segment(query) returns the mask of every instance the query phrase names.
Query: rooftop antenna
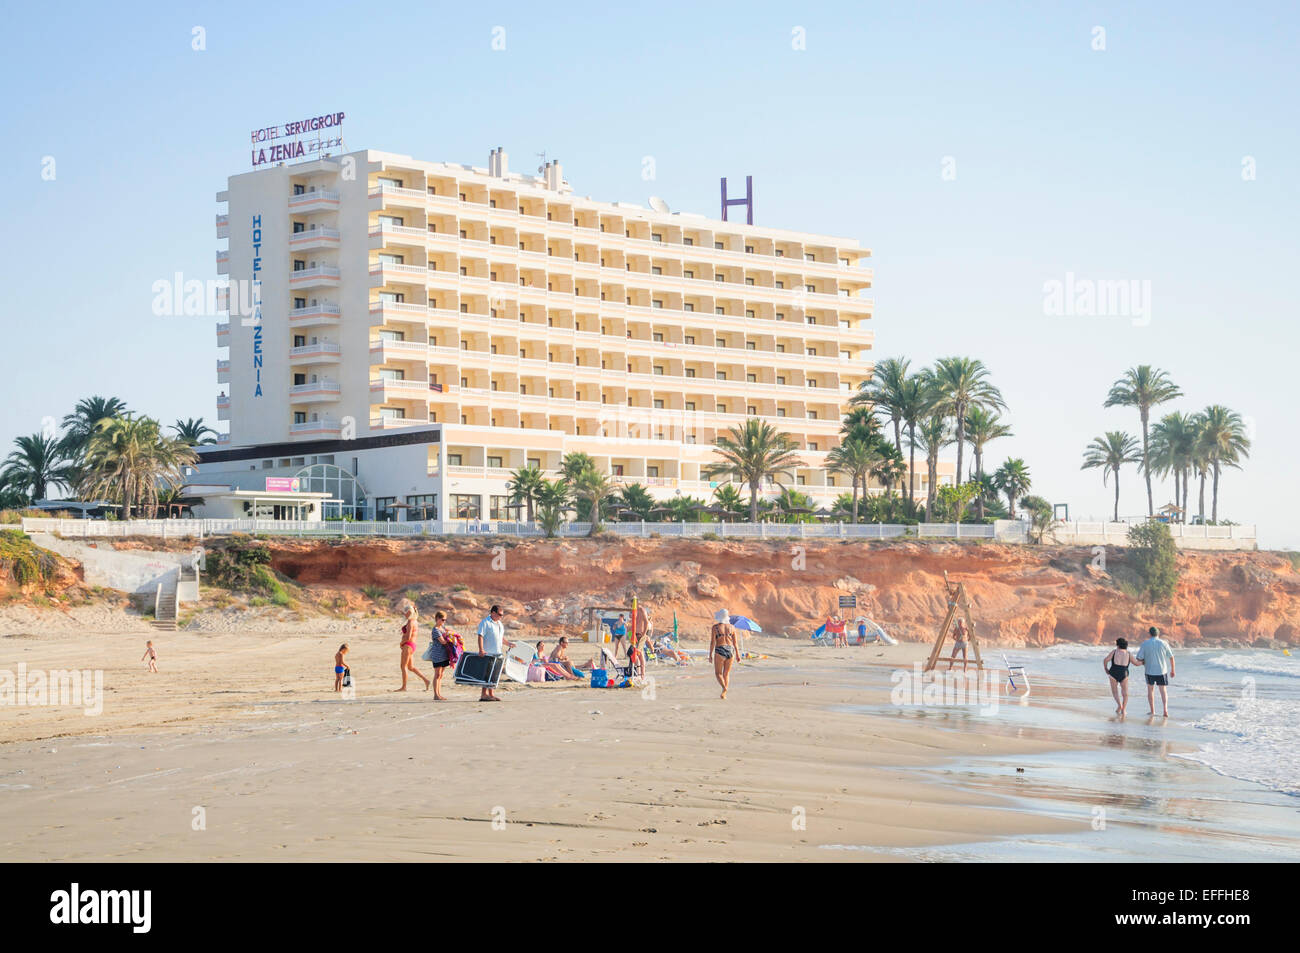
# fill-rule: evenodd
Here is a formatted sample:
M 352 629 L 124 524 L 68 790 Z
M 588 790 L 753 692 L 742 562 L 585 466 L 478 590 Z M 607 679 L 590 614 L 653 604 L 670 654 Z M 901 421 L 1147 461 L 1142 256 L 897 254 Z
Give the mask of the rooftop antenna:
M 539 175 L 544 174 L 546 162 L 546 151 L 541 152 L 536 154 L 539 158 L 541 160 L 537 171 Z
M 661 198 L 657 196 L 650 196 L 648 200 L 649 206 L 655 211 L 666 214 L 670 212 L 668 204 Z

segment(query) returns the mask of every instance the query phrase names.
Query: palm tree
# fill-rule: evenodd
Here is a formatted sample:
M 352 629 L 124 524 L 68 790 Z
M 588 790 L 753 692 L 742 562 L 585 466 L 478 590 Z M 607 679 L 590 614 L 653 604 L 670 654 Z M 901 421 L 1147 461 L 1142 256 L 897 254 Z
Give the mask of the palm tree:
M 156 514 L 159 488 L 183 483 L 182 468 L 198 462 L 196 453 L 180 440 L 163 436 L 159 422 L 150 418 L 125 414 L 117 417 L 101 419 L 86 448 L 84 469 L 78 489 L 85 499 L 105 498 L 117 501 L 121 505 L 123 519 L 128 519 L 134 506 L 152 515 Z
M 655 505 L 655 501 L 646 488 L 637 482 L 623 486 L 618 496 L 618 501 L 625 509 L 639 517 L 643 521 L 649 518 L 650 511 Z
M 909 455 L 906 495 L 909 510 L 914 510 L 915 506 L 914 482 L 915 478 L 915 459 L 917 443 L 916 432 L 920 421 L 929 414 L 934 400 L 934 395 L 931 389 L 929 380 L 923 373 L 907 376 L 897 395 L 899 416 L 908 435 Z
M 214 445 L 216 441 L 216 431 L 205 425 L 202 418 L 189 418 L 183 421 L 178 419 L 172 428 L 176 433 L 177 438 L 189 446 L 201 446 Z
M 867 442 L 871 442 L 880 439 L 880 425 L 872 409 L 866 406 L 853 406 L 847 411 L 843 418 L 840 432 L 842 441 L 854 438 Z
M 617 494 L 619 488 L 608 476 L 593 466 L 580 472 L 572 482 L 572 489 L 575 500 L 584 503 L 589 511 L 591 527 L 589 535 L 594 536 L 598 533 L 606 504 Z
M 1213 476 L 1212 507 L 1211 522 L 1218 524 L 1217 509 L 1219 483 L 1222 467 L 1240 468 L 1241 459 L 1249 456 L 1250 443 L 1242 417 L 1238 413 L 1220 405 L 1211 405 L 1200 414 L 1199 443 Z
M 715 449 L 722 461 L 706 466 L 704 472 L 707 478 L 726 475 L 736 482 L 748 484 L 750 489 L 750 520 L 757 523 L 759 494 L 764 482 L 801 465 L 794 441 L 789 435 L 778 431 L 766 421 L 755 418 L 730 429 L 731 436 L 718 436 Z
M 1130 435 L 1122 432 L 1113 431 L 1095 439 L 1085 451 L 1084 462 L 1081 469 L 1102 468 L 1104 486 L 1109 473 L 1115 473 L 1115 483 L 1114 521 L 1119 522 L 1118 514 L 1120 494 L 1120 470 L 1125 463 L 1141 463 L 1142 459 L 1136 439 Z
M 62 440 L 64 451 L 70 460 L 79 460 L 95 431 L 96 427 L 101 420 L 117 417 L 127 413 L 127 405 L 120 398 L 94 396 L 80 401 L 75 405 L 73 412 L 65 416 L 62 422 L 64 433 Z
M 993 482 L 997 489 L 1008 497 L 1008 518 L 1015 519 L 1016 499 L 1029 491 L 1032 485 L 1030 473 L 1022 458 L 1008 458 L 993 475 Z
M 1149 415 L 1151 407 L 1183 395 L 1181 390 L 1169 380 L 1165 371 L 1153 368 L 1149 365 L 1140 365 L 1126 371 L 1122 377 L 1114 383 L 1103 406 L 1130 406 L 1138 408 L 1142 426 L 1142 468 L 1145 479 L 1148 503 L 1148 516 L 1154 516 L 1154 508 L 1149 461 L 1150 457 Z
M 15 439 L 15 448 L 5 460 L 0 471 L 0 484 L 29 497 L 33 502 L 45 499 L 50 487 L 56 485 L 66 486 L 71 478 L 70 469 L 60 439 L 39 433 L 28 436 L 21 436 Z
M 894 485 L 903 479 L 907 468 L 901 453 L 893 446 L 886 443 L 879 449 L 879 458 L 871 470 L 870 475 L 879 481 L 884 488 L 887 496 L 891 493 Z
M 933 513 L 938 481 L 938 457 L 941 450 L 953 442 L 953 432 L 948 421 L 944 416 L 936 414 L 925 418 L 920 423 L 917 436 L 919 445 L 926 453 L 928 482 L 927 491 L 926 514 L 928 520 Z
M 864 384 L 849 402 L 855 405 L 866 405 L 876 408 L 893 424 L 895 449 L 902 453 L 901 438 L 902 415 L 900 410 L 904 383 L 907 379 L 910 362 L 907 358 L 888 358 L 876 364 L 873 370 L 871 379 Z
M 974 405 L 967 412 L 965 421 L 967 438 L 972 447 L 974 458 L 974 469 L 969 479 L 979 483 L 984 474 L 982 463 L 984 446 L 993 440 L 1012 435 L 1010 427 L 1002 421 L 998 414 L 980 405 Z M 984 520 L 984 494 L 980 493 L 975 498 L 977 519 Z
M 746 507 L 743 498 L 734 485 L 727 483 L 714 488 L 713 496 L 715 504 L 725 510 L 729 516 L 737 516 L 742 514 Z
M 562 480 L 549 481 L 543 478 L 536 494 L 536 517 L 547 538 L 553 538 L 564 519 L 564 514 L 570 507 L 569 486 Z
M 987 409 L 1006 409 L 1000 391 L 988 381 L 989 370 L 980 360 L 963 357 L 948 357 L 937 360 L 931 377 L 941 411 L 953 419 L 955 428 L 954 440 L 957 446 L 956 482 L 962 482 L 963 445 L 965 441 L 967 415 L 971 409 L 978 406 Z
M 873 445 L 856 438 L 849 438 L 828 452 L 826 459 L 827 469 L 832 472 L 849 476 L 852 484 L 852 521 L 857 524 L 859 511 L 858 502 L 859 483 L 865 484 L 873 469 L 881 459 L 878 449 Z
M 586 453 L 574 451 L 567 454 L 561 460 L 560 469 L 564 480 L 571 484 L 575 481 L 580 474 L 587 470 L 596 468 L 595 460 Z
M 528 523 L 535 522 L 535 505 L 542 486 L 545 480 L 540 469 L 534 466 L 526 466 L 513 471 L 505 486 L 512 503 L 525 505 L 526 516 Z

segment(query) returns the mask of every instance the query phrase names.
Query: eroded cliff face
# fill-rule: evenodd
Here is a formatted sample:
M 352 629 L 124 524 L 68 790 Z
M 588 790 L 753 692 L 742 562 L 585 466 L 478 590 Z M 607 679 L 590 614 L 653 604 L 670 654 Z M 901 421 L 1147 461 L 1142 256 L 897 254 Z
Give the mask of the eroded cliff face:
M 634 591 L 651 605 L 657 629 L 670 625 L 674 611 L 686 636 L 701 637 L 719 607 L 755 618 L 768 634 L 807 638 L 842 594 L 857 594 L 860 609 L 902 641 L 931 641 L 947 607 L 942 574 L 966 584 L 982 640 L 1009 646 L 1046 645 L 1060 640 L 1096 644 L 1122 636 L 1132 638 L 1154 623 L 1179 643 L 1300 642 L 1300 574 L 1288 558 L 1270 553 L 1185 553 L 1180 556 L 1181 581 L 1173 601 L 1155 607 L 1126 595 L 1118 583 L 1126 573 L 1124 549 L 1108 548 L 1105 572 L 1096 565 L 1093 549 L 944 543 L 776 540 L 747 542 L 661 539 L 535 540 L 510 542 L 494 539 L 445 541 L 375 540 L 340 542 L 272 540 L 273 568 L 309 589 L 322 604 L 353 608 L 373 603 L 359 594 L 362 586 L 379 586 L 395 597 L 415 594 L 426 614 L 443 607 L 457 627 L 475 623 L 489 603 L 501 603 L 519 635 L 553 638 L 580 625 L 585 606 L 626 604 Z

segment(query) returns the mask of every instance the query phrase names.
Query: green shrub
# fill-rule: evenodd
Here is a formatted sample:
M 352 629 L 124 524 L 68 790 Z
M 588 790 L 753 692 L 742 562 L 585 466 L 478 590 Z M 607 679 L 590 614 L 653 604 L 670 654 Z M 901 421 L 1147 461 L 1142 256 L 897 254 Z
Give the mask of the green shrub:
M 1131 527 L 1128 532 L 1129 562 L 1141 582 L 1144 594 L 1152 602 L 1166 601 L 1172 598 L 1176 590 L 1179 578 L 1177 562 L 1177 549 L 1167 525 L 1155 521 Z
M 279 606 L 288 606 L 293 602 L 283 584 L 270 568 L 271 556 L 270 549 L 265 544 L 246 538 L 234 538 L 225 545 L 207 553 L 205 581 L 210 585 L 233 591 L 253 594 L 264 598 L 260 604 L 272 603 Z
M 385 598 L 387 594 L 385 590 L 381 587 L 376 585 L 366 585 L 361 587 L 361 592 L 373 601 L 377 602 Z
M 18 585 L 23 586 L 39 583 L 49 583 L 53 579 L 57 565 L 57 560 L 53 555 L 35 546 L 27 535 L 17 530 L 0 530 L 0 568 L 4 568 Z

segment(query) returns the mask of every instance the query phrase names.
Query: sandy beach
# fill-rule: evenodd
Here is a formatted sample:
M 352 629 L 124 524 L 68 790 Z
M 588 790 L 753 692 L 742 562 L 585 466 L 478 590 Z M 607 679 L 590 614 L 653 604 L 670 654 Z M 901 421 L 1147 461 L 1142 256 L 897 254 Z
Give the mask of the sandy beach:
M 397 647 L 386 631 L 349 636 L 358 696 L 346 701 L 333 692 L 329 664 L 339 637 L 298 633 L 156 634 L 160 672 L 150 675 L 139 661 L 145 634 L 7 636 L 6 658 L 31 669 L 89 668 L 104 670 L 103 713 L 56 707 L 0 708 L 0 844 L 10 860 L 482 860 L 838 860 L 897 859 L 888 852 L 826 850 L 832 844 L 870 844 L 885 849 L 959 844 L 1028 833 L 1069 833 L 1082 823 L 1016 810 L 993 789 L 922 780 L 914 771 L 965 756 L 1004 756 L 1011 779 L 1015 760 L 1061 745 L 982 729 L 951 732 L 849 710 L 886 701 L 887 672 L 924 654 L 921 646 L 829 650 L 778 639 L 751 639 L 749 650 L 770 656 L 741 665 L 725 703 L 706 663 L 652 669 L 653 689 L 594 690 L 582 684 L 504 685 L 502 704 L 479 704 L 476 690 L 452 685 L 440 704 L 415 681 L 411 693 L 397 693 Z M 874 690 L 849 675 L 878 668 Z M 578 644 L 572 655 L 583 660 L 595 647 Z

